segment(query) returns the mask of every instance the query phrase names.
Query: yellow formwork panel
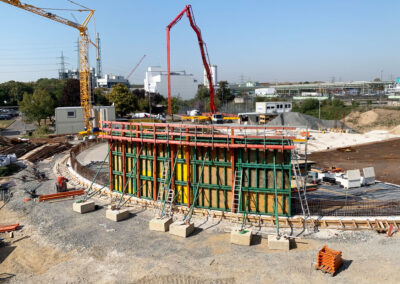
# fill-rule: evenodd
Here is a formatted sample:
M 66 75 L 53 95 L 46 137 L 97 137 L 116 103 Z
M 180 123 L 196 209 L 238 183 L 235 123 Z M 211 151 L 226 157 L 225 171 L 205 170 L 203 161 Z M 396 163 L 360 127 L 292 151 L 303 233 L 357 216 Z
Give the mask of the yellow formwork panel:
M 188 169 L 186 163 L 176 163 L 175 175 L 175 179 L 181 181 L 187 181 L 187 177 Z M 187 203 L 188 201 L 188 190 L 187 186 L 177 185 L 175 186 L 176 192 L 176 201 L 182 203 Z M 178 149 L 177 154 L 177 158 L 180 159 L 185 159 L 186 155 L 187 147 L 183 147 Z M 182 193 L 183 191 L 183 195 L 182 197 Z

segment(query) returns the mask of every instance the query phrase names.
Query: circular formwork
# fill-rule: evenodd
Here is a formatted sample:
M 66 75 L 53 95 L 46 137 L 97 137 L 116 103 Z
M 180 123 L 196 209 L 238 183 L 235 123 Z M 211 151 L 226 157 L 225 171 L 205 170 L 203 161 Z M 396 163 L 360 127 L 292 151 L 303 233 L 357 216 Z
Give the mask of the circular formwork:
M 381 232 L 385 232 L 391 228 L 400 229 L 400 216 L 334 216 L 312 216 L 309 218 L 304 218 L 301 214 L 290 217 L 280 217 L 277 219 L 273 216 L 237 213 L 206 209 L 194 208 L 193 213 L 194 215 L 224 220 L 228 220 L 234 223 L 243 223 L 244 217 L 246 225 L 250 225 L 256 227 L 275 227 L 278 220 L 280 228 L 304 228 L 306 222 L 308 227 L 321 228 L 355 230 L 375 230 Z M 121 193 L 117 192 L 110 192 L 110 189 L 99 183 L 91 183 L 96 174 L 96 170 L 87 167 L 80 162 L 77 158 L 78 154 L 104 141 L 98 139 L 90 141 L 85 141 L 71 148 L 68 154 L 58 161 L 55 165 L 54 170 L 56 174 L 60 174 L 69 177 L 71 185 L 78 186 L 87 188 L 91 187 L 93 191 L 99 190 L 101 195 L 113 199 L 121 199 Z M 126 206 L 133 205 L 137 205 L 145 208 L 160 209 L 160 203 L 152 200 L 144 199 L 133 196 L 123 196 L 122 200 L 126 201 Z M 173 205 L 173 213 L 178 214 L 185 214 L 189 211 L 188 207 L 180 205 Z M 335 207 L 342 207 L 345 205 L 331 202 L 323 204 Z M 99 180 L 104 184 L 108 183 L 108 177 L 103 177 Z M 352 203 L 347 203 L 347 205 L 357 209 L 358 204 Z M 300 209 L 294 206 L 294 212 L 300 213 Z M 368 206 L 373 206 L 370 202 Z

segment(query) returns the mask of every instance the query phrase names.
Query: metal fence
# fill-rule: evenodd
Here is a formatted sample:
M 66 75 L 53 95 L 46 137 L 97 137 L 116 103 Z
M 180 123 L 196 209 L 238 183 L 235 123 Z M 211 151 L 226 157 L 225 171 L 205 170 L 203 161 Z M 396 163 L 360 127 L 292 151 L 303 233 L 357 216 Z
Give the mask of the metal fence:
M 359 200 L 355 201 L 353 200 L 349 201 L 341 200 L 335 201 L 319 199 L 314 199 L 312 200 L 308 200 L 308 203 L 311 215 L 324 216 L 389 216 L 400 215 L 400 200 L 376 201 L 365 201 Z M 303 214 L 299 200 L 295 198 L 292 198 L 292 214 Z

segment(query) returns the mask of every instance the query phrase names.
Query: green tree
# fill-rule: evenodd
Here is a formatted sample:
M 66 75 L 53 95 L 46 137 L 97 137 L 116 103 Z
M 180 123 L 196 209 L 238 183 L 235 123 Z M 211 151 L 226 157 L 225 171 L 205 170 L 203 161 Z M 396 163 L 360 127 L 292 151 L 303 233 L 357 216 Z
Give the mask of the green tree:
M 376 78 L 373 80 L 372 89 L 375 91 L 383 91 L 384 89 L 384 85 L 381 81 L 380 78 Z
M 195 99 L 200 101 L 209 100 L 210 93 L 208 88 L 206 86 L 202 85 L 200 85 L 195 96 Z
M 57 102 L 59 101 L 63 93 L 64 83 L 65 85 L 65 80 L 61 80 L 52 78 L 53 79 L 44 78 L 40 78 L 35 84 L 35 89 L 38 88 L 42 89 L 48 92 L 54 101 Z
M 94 91 L 94 96 L 95 104 L 97 105 L 101 105 L 105 106 L 109 105 L 109 102 L 106 96 L 106 92 L 104 88 L 95 88 Z
M 51 118 L 54 113 L 55 103 L 50 94 L 45 90 L 38 88 L 36 88 L 33 94 L 24 93 L 22 101 L 19 102 L 20 109 L 24 114 L 28 121 L 36 121 L 40 127 L 41 119 Z
M 112 89 L 111 93 L 107 93 L 106 97 L 109 102 L 114 104 L 116 111 L 122 116 L 124 116 L 131 112 L 134 112 L 137 108 L 138 104 L 138 100 L 136 95 L 130 92 L 127 86 L 123 84 L 116 84 Z
M 76 79 L 68 79 L 64 84 L 61 97 L 60 97 L 58 105 L 61 106 L 79 106 L 81 105 L 80 100 L 80 81 Z
M 360 102 L 355 100 L 351 100 L 353 101 L 351 103 L 353 108 L 356 108 L 360 106 Z
M 149 102 L 148 98 L 144 97 L 145 98 L 139 98 L 138 101 L 138 105 L 137 110 L 143 112 L 148 112 L 149 110 Z
M 19 100 L 20 101 L 21 101 L 25 92 L 32 93 L 33 93 L 34 89 L 34 83 L 28 83 L 12 81 L 10 81 L 0 84 L 0 105 L 17 105 Z
M 301 108 L 302 112 L 307 113 L 305 112 L 311 111 L 317 109 L 319 105 L 318 100 L 314 99 L 305 99 L 301 105 Z
M 233 100 L 234 98 L 234 96 L 231 91 L 228 85 L 228 82 L 226 81 L 220 81 L 218 84 L 218 88 L 216 94 L 217 98 L 224 104 L 225 102 L 229 102 Z
M 172 97 L 171 100 L 171 108 L 172 114 L 174 114 L 178 113 L 179 110 L 182 105 L 184 104 L 181 98 L 179 97 Z

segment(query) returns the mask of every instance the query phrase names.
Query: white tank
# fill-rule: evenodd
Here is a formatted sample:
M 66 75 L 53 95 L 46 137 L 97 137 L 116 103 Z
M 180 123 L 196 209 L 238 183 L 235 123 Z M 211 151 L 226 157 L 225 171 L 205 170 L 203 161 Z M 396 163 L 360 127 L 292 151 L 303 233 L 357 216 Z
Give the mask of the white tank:
M 215 65 L 209 65 L 210 69 L 212 78 L 212 82 L 214 86 L 217 86 L 218 82 L 217 71 L 217 66 Z M 207 88 L 209 86 L 206 70 L 204 68 L 204 84 Z

